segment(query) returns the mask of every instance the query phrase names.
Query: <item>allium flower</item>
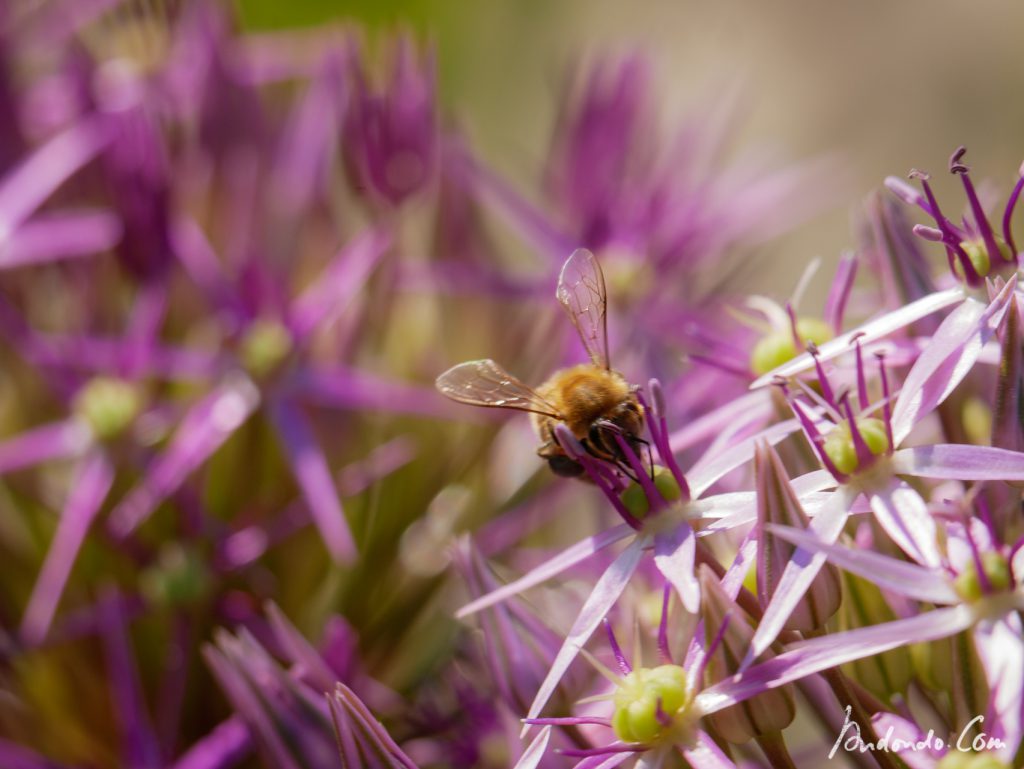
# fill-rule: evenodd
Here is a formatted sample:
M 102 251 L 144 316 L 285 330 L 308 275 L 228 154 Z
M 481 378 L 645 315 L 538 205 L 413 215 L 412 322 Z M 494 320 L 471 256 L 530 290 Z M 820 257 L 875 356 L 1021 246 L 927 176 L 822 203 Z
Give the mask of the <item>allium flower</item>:
M 563 424 L 556 428 L 558 439 L 571 458 L 578 461 L 625 522 L 599 535 L 587 538 L 513 582 L 461 608 L 460 617 L 494 604 L 571 568 L 601 550 L 627 538 L 632 539 L 602 575 L 578 615 L 529 710 L 529 717 L 538 716 L 575 656 L 622 593 L 637 568 L 644 550 L 653 550 L 655 564 L 678 593 L 688 611 L 697 612 L 701 597 L 694 571 L 697 558 L 697 537 L 691 522 L 708 521 L 707 534 L 752 519 L 752 494 L 730 493 L 700 498 L 703 493 L 724 475 L 749 461 L 758 440 L 778 441 L 790 434 L 796 426 L 788 422 L 777 425 L 698 463 L 686 477 L 681 472 L 670 447 L 666 416 L 659 383 L 653 380 L 648 387 L 653 401 L 641 400 L 647 413 L 651 444 L 663 465 L 647 468 L 622 436 L 615 437 L 633 472 L 633 482 L 607 464 L 590 456 Z
M 962 521 L 944 525 L 944 551 L 935 563 L 916 556 L 913 564 L 867 550 L 855 550 L 819 541 L 813 534 L 784 527 L 774 528 L 777 535 L 828 558 L 831 562 L 891 592 L 914 600 L 946 607 L 908 619 L 877 625 L 872 629 L 891 633 L 910 644 L 925 639 L 914 633 L 927 633 L 928 640 L 955 635 L 970 627 L 984 667 L 991 694 L 986 732 L 1006 743 L 996 754 L 1009 761 L 1016 753 L 1024 735 L 1024 641 L 1019 613 L 1024 606 L 1024 580 L 1020 577 L 1024 562 L 1023 550 L 992 541 L 990 530 L 978 519 L 965 517 Z M 837 643 L 845 643 L 846 637 L 842 633 L 832 636 Z
M 975 362 L 985 342 L 992 338 L 995 328 L 1011 297 L 1018 295 L 1016 272 L 1017 256 L 1011 245 L 999 245 L 981 207 L 966 167 L 959 162 L 964 152 L 962 147 L 952 156 L 951 171 L 963 180 L 974 218 L 974 224 L 965 221 L 963 228 L 957 228 L 941 214 L 925 175 L 916 174 L 926 191 L 923 196 L 904 183 L 891 177 L 886 185 L 905 201 L 919 206 L 927 213 L 938 217 L 940 230 L 917 227 L 913 231 L 932 240 L 937 239 L 945 243 L 951 272 L 958 282 L 956 286 L 930 293 L 829 341 L 819 347 L 817 357 L 823 362 L 847 352 L 855 338 L 865 345 L 915 323 L 937 311 L 956 306 L 932 335 L 928 354 L 922 355 L 915 368 L 915 375 L 908 377 L 907 388 L 926 389 L 934 375 L 954 387 Z M 814 361 L 809 354 L 805 354 L 763 375 L 754 383 L 754 387 L 766 385 L 777 377 L 788 377 L 813 367 Z M 1011 216 L 1024 185 L 1023 175 L 1011 194 L 1003 216 L 1004 244 L 1012 244 Z M 958 372 L 954 377 L 941 373 L 940 369 Z M 907 258 L 917 259 L 911 252 Z
M 933 566 L 939 563 L 937 532 L 924 500 L 901 476 L 971 480 L 1024 480 L 1024 454 L 987 447 L 945 444 L 900 449 L 915 423 L 940 403 L 952 388 L 938 377 L 930 384 L 936 394 L 926 410 L 922 406 L 922 391 L 909 383 L 928 350 L 914 366 L 894 405 L 890 406 L 891 395 L 883 361 L 878 361 L 881 387 L 881 418 L 872 415 L 880 408 L 872 405 L 863 355 L 858 344 L 855 386 L 856 406 L 852 393 L 835 390 L 819 363 L 818 374 L 821 395 L 802 383 L 800 393 L 789 392 L 789 402 L 827 473 L 820 474 L 821 488 L 835 487 L 836 491 L 811 523 L 811 530 L 826 543 L 834 542 L 843 529 L 855 501 L 864 494 L 877 521 L 890 538 L 907 554 Z M 824 555 L 798 550 L 789 562 L 752 642 L 752 655 L 760 654 L 771 644 L 825 561 Z

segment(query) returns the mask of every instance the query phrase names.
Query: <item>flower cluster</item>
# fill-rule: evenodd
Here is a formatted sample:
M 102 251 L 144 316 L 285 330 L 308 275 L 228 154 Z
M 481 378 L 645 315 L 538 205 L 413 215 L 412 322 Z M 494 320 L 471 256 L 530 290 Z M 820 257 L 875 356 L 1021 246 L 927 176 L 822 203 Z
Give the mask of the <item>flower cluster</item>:
M 343 26 L 283 32 L 246 30 L 214 0 L 115 3 L 54 0 L 0 9 L 0 551 L 7 565 L 0 593 L 0 766 L 17 769 L 471 768 L 547 769 L 821 767 L 840 756 L 858 769 L 1010 769 L 1024 763 L 1024 300 L 1013 228 L 1024 168 L 1002 201 L 974 180 L 961 147 L 948 162 L 964 198 L 940 202 L 926 172 L 891 179 L 859 209 L 855 247 L 841 256 L 819 314 L 807 294 L 818 261 L 801 271 L 787 300 L 748 293 L 731 267 L 826 203 L 832 165 L 819 159 L 769 172 L 725 159 L 726 117 L 701 106 L 682 125 L 663 120 L 649 63 L 638 55 L 593 60 L 571 76 L 533 190 L 476 147 L 439 94 L 438 50 L 405 34 L 367 36 Z

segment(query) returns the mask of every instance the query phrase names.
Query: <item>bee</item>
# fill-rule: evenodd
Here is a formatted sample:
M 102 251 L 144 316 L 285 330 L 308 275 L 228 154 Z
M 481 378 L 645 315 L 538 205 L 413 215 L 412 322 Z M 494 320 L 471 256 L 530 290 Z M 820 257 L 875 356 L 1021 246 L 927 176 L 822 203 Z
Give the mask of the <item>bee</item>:
M 640 436 L 644 426 L 644 412 L 636 394 L 638 389 L 611 367 L 608 354 L 605 280 L 598 261 L 588 249 L 576 249 L 562 267 L 555 296 L 567 312 L 591 361 L 557 371 L 536 389 L 530 388 L 491 359 L 469 361 L 455 366 L 436 378 L 436 387 L 445 396 L 461 403 L 530 412 L 535 430 L 541 442 L 537 452 L 557 476 L 576 477 L 583 475 L 584 467 L 567 454 L 556 439 L 555 428 L 560 422 L 567 427 L 591 456 L 614 464 L 632 478 L 618 436 L 640 456 L 639 446 L 647 443 Z

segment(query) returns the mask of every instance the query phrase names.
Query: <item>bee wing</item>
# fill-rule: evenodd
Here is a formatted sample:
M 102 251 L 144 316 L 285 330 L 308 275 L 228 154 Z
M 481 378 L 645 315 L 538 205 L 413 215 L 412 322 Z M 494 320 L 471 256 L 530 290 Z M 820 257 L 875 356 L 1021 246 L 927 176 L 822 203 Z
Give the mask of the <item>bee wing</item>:
M 493 360 L 485 359 L 458 364 L 439 376 L 436 381 L 436 387 L 444 395 L 453 400 L 472 405 L 512 409 L 533 412 L 561 419 L 560 411 L 531 388 L 506 371 Z
M 576 249 L 563 265 L 555 295 L 568 313 L 592 362 L 606 369 L 610 368 L 608 352 L 606 315 L 606 291 L 603 273 L 597 260 L 591 251 L 584 249 Z

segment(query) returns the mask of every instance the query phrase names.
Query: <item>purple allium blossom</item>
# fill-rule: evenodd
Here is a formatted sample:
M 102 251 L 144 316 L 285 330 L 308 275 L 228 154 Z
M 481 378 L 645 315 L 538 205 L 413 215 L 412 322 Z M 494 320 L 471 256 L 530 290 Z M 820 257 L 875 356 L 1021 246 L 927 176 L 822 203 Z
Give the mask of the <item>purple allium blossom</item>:
M 734 768 L 852 765 L 858 769 L 1009 769 L 1024 762 L 1024 524 L 1024 354 L 1014 221 L 1024 184 L 1018 172 L 1001 201 L 954 152 L 949 168 L 965 198 L 961 217 L 923 172 L 873 194 L 858 210 L 855 248 L 838 259 L 828 291 L 812 291 L 819 260 L 765 264 L 763 245 L 842 194 L 835 167 L 819 159 L 783 168 L 725 154 L 737 122 L 729 97 L 663 123 L 667 100 L 647 56 L 597 54 L 567 77 L 555 108 L 550 143 L 524 149 L 538 164 L 507 181 L 510 158 L 487 152 L 459 78 L 487 74 L 453 58 L 448 36 L 346 26 L 271 30 L 215 1 L 50 0 L 5 5 L 0 12 L 0 547 L 6 570 L 0 585 L 0 766 L 15 769 L 398 767 L 405 769 Z M 530 377 L 580 356 L 548 292 L 553 270 L 587 247 L 606 265 L 611 346 L 643 421 L 636 433 L 607 428 L 608 455 L 555 418 L 551 439 L 582 471 L 582 482 L 546 473 L 527 420 L 463 416 L 427 386 L 453 352 L 512 357 Z M 789 299 L 760 295 L 758 265 L 786 271 Z M 851 733 L 876 749 L 846 748 Z

